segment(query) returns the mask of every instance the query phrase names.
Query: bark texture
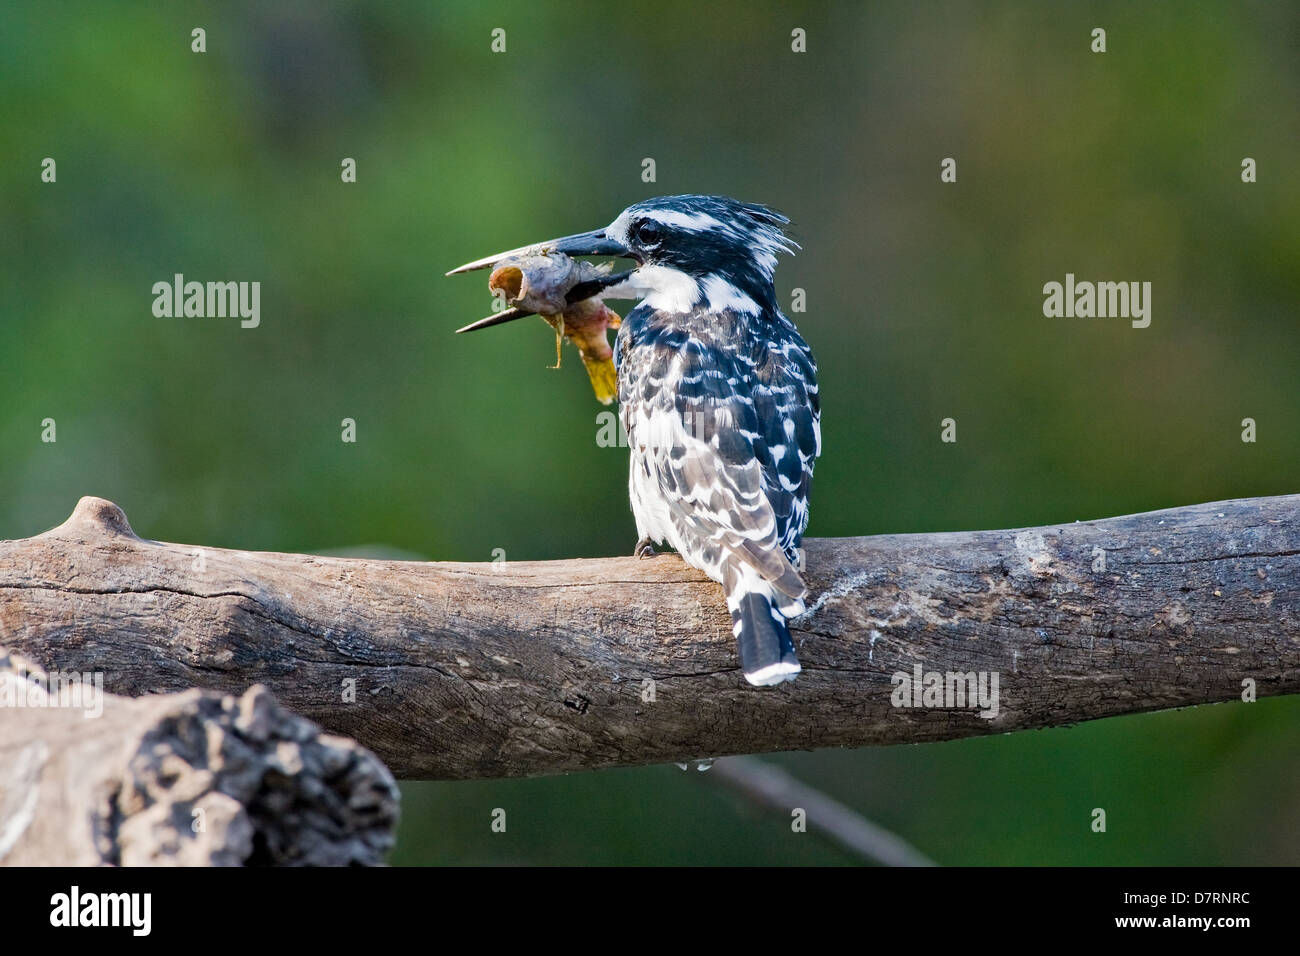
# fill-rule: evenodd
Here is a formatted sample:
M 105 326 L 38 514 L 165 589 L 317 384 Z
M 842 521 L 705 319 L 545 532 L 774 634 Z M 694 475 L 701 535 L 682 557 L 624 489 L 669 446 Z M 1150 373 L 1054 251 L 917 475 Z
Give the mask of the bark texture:
M 315 725 L 282 709 L 266 689 L 255 686 L 238 698 L 200 690 L 131 699 L 99 693 L 88 674 L 46 674 L 33 663 L 0 651 L 0 865 L 147 866 L 330 865 L 379 864 L 393 844 L 399 794 L 391 774 L 374 756 L 350 740 L 322 733 Z
M 929 741 L 1065 724 L 1119 714 L 1242 698 L 1244 686 L 1260 696 L 1300 692 L 1300 495 L 1219 502 L 1138 515 L 1020 530 L 901 535 L 806 541 L 809 612 L 792 627 L 805 673 L 777 689 L 753 689 L 741 677 L 721 590 L 675 556 L 481 564 L 403 562 L 233 551 L 141 540 L 112 502 L 85 497 L 65 524 L 34 538 L 0 543 L 0 641 L 52 669 L 103 671 L 109 691 L 134 696 L 199 686 L 237 694 L 260 682 L 288 707 L 373 749 L 399 776 L 415 778 L 499 777 L 795 749 Z M 895 707 L 895 673 L 912 674 L 918 664 L 924 672 L 997 673 L 998 713 L 989 720 L 971 707 Z

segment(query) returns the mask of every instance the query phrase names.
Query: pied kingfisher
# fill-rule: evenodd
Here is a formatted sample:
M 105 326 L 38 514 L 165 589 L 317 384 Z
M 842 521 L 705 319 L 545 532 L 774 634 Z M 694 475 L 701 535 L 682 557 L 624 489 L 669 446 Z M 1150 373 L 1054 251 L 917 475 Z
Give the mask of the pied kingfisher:
M 719 196 L 686 195 L 649 199 L 628 207 L 608 227 L 490 256 L 452 271 L 486 267 L 506 257 L 535 251 L 632 258 L 638 266 L 577 287 L 568 295 L 641 299 L 620 326 L 614 348 L 621 418 L 631 449 L 629 492 L 638 533 L 637 556 L 653 555 L 652 542 L 665 542 L 724 588 L 745 677 L 752 685 L 774 685 L 793 678 L 801 671 L 786 620 L 805 611 L 799 546 L 806 523 L 814 462 L 820 451 L 820 407 L 812 352 L 777 304 L 773 278 L 778 252 L 792 252 L 795 244 L 783 234 L 788 218 L 766 207 Z

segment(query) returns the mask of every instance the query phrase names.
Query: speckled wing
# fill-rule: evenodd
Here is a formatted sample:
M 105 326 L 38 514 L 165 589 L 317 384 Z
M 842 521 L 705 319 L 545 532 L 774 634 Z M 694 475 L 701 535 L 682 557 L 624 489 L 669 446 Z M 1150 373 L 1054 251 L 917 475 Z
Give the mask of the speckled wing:
M 809 501 L 815 460 L 821 452 L 820 407 L 815 364 L 810 350 L 788 319 L 780 315 L 781 328 L 761 347 L 755 361 L 753 401 L 762 439 L 756 443 L 756 453 L 764 466 L 767 495 L 777 516 L 782 550 L 793 560 L 809 519 Z
M 633 495 L 635 503 L 638 468 L 645 486 L 641 499 L 660 497 L 660 512 L 649 530 L 683 550 L 685 558 L 721 581 L 751 572 L 770 584 L 787 613 L 798 613 L 805 587 L 792 562 L 807 519 L 812 470 L 820 442 L 815 369 L 808 348 L 785 317 L 771 329 L 740 328 L 751 317 L 715 312 L 683 328 L 680 323 L 659 325 L 641 315 L 630 326 L 641 331 L 635 342 L 621 332 L 617 350 L 621 411 L 633 452 Z M 737 341 L 755 343 L 742 351 Z

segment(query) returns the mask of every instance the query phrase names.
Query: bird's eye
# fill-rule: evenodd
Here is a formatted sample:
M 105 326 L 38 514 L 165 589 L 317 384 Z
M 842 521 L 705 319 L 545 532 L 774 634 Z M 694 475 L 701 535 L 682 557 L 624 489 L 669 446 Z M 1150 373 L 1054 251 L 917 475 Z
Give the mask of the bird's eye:
M 636 232 L 636 238 L 643 245 L 650 246 L 659 242 L 662 239 L 660 225 L 652 220 L 644 220 L 638 226 Z

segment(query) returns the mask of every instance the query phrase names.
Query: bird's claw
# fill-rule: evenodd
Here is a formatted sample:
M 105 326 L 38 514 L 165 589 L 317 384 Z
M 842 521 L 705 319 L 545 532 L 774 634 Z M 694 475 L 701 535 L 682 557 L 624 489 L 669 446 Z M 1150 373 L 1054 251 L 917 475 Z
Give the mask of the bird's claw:
M 633 556 L 640 559 L 656 556 L 657 553 L 653 547 L 651 539 L 647 537 L 639 540 L 634 549 Z

